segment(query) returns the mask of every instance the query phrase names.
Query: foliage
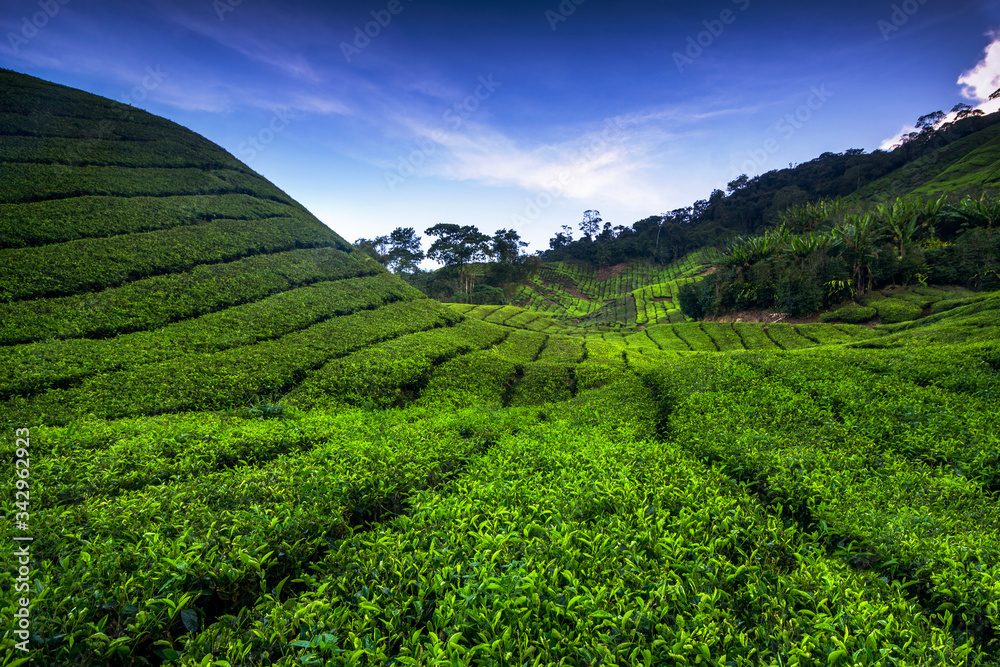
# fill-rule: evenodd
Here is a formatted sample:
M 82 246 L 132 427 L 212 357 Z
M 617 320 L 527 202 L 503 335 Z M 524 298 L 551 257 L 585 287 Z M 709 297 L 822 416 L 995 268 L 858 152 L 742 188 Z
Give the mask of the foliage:
M 898 299 L 887 298 L 885 299 L 879 299 L 869 302 L 869 306 L 875 308 L 880 319 L 885 323 L 889 324 L 913 320 L 918 318 L 923 314 L 923 309 L 918 305 Z
M 901 198 L 859 213 L 847 213 L 827 219 L 828 228 L 794 235 L 785 225 L 769 230 L 760 236 L 738 239 L 722 259 L 721 271 L 706 279 L 706 285 L 687 289 L 681 299 L 688 304 L 687 316 L 703 316 L 728 310 L 773 309 L 803 316 L 837 304 L 846 296 L 863 298 L 869 290 L 917 282 L 991 289 L 1000 288 L 1000 237 L 995 226 L 996 198 L 986 195 L 976 199 L 968 197 L 948 203 L 948 199 Z M 818 214 L 808 211 L 787 214 L 789 219 L 816 219 Z
M 870 321 L 878 315 L 878 311 L 872 307 L 861 306 L 855 303 L 851 303 L 832 312 L 830 317 L 824 319 L 840 321 L 852 324 L 858 324 Z

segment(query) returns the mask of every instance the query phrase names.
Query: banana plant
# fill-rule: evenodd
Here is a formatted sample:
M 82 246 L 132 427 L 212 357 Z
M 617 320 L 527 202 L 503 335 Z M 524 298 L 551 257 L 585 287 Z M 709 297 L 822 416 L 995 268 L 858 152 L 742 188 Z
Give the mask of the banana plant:
M 944 219 L 960 223 L 963 228 L 986 227 L 992 227 L 1000 223 L 1000 199 L 984 196 L 977 200 L 967 197 L 957 204 L 944 207 L 940 214 Z
M 725 255 L 722 263 L 728 268 L 739 267 L 747 267 L 785 252 L 790 246 L 791 236 L 786 226 L 782 225 L 776 228 L 768 230 L 762 235 L 748 238 L 742 237 L 737 239 Z
M 852 278 L 855 282 L 857 295 L 863 296 L 870 286 L 872 278 L 871 263 L 878 256 L 877 245 L 879 234 L 875 218 L 872 214 L 848 215 L 843 222 L 834 227 L 831 233 L 833 247 L 842 247 L 853 264 Z
M 906 247 L 918 238 L 920 226 L 918 214 L 905 216 L 892 216 L 887 219 L 886 224 L 892 235 L 894 245 L 896 246 L 897 256 L 900 261 L 904 258 Z
M 790 238 L 789 249 L 792 255 L 801 258 L 807 257 L 815 254 L 831 246 L 832 240 L 829 235 L 811 232 L 806 236 L 798 236 Z

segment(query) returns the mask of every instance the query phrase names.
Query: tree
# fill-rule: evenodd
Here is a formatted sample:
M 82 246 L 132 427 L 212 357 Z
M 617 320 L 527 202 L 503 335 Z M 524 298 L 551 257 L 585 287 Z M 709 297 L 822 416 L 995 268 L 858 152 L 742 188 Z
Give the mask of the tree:
M 425 230 L 425 234 L 436 238 L 427 253 L 427 257 L 451 267 L 457 267 L 463 292 L 471 294 L 475 284 L 475 273 L 468 264 L 474 262 L 483 262 L 489 257 L 491 237 L 481 233 L 475 226 L 460 226 L 456 224 L 441 223 Z
M 944 120 L 946 116 L 943 111 L 939 110 L 919 117 L 915 127 L 924 135 L 930 134 Z
M 998 90 L 991 94 L 989 98 L 989 100 L 991 100 L 1000 99 L 1000 89 L 998 89 Z
M 967 117 L 971 114 L 973 109 L 970 105 L 963 103 L 959 103 L 952 108 L 951 113 L 955 114 L 957 120 L 961 120 Z
M 588 240 L 592 240 L 597 234 L 603 221 L 598 210 L 586 210 L 583 219 L 579 226 L 580 230 Z
M 522 256 L 521 249 L 528 246 L 527 242 L 522 241 L 520 236 L 517 231 L 513 230 L 502 229 L 496 231 L 492 239 L 491 252 L 492 256 L 500 263 L 516 263 Z
M 680 208 L 672 210 L 669 215 L 674 221 L 680 224 L 686 223 L 692 221 L 693 207 L 688 207 L 686 208 Z
M 697 200 L 692 207 L 692 221 L 697 221 L 706 211 L 709 205 L 709 200 Z
M 572 228 L 567 225 L 564 225 L 560 228 L 564 231 L 556 233 L 556 234 L 549 242 L 550 249 L 555 250 L 569 245 L 573 243 Z
M 456 224 L 441 223 L 425 230 L 426 234 L 436 238 L 427 253 L 428 258 L 448 266 L 461 266 L 470 262 L 481 261 L 485 260 L 488 255 L 490 237 L 483 234 L 475 226 L 460 226 Z
M 731 194 L 746 187 L 749 183 L 749 177 L 745 174 L 743 174 L 727 184 L 727 191 Z
M 388 258 L 387 254 L 390 241 L 388 236 L 380 236 L 373 239 L 361 238 L 357 239 L 354 244 L 357 248 L 361 250 L 384 266 L 388 264 Z
M 412 273 L 420 262 L 426 257 L 421 248 L 421 237 L 417 236 L 415 229 L 398 227 L 390 234 L 389 239 L 390 248 L 387 254 L 388 264 L 391 269 L 397 273 Z

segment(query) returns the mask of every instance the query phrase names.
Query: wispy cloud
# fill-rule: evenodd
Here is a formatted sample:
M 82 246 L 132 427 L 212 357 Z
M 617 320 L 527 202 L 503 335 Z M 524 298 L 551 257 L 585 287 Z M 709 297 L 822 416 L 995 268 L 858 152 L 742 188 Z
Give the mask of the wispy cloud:
M 534 138 L 517 138 L 485 122 L 469 119 L 457 130 L 445 129 L 439 122 L 403 117 L 392 118 L 399 133 L 409 135 L 413 141 L 433 142 L 439 148 L 422 168 L 422 173 L 447 180 L 469 182 L 491 187 L 514 187 L 530 192 L 557 191 L 561 196 L 583 202 L 610 201 L 632 209 L 657 210 L 690 195 L 674 190 L 664 172 L 664 165 L 671 164 L 671 143 L 695 135 L 699 123 L 727 115 L 752 112 L 750 107 L 691 110 L 677 107 L 644 110 L 612 117 L 583 127 L 552 126 Z M 379 161 L 379 166 L 391 169 L 389 161 Z
M 307 58 L 302 54 L 285 46 L 288 42 L 263 38 L 251 30 L 242 29 L 236 21 L 229 21 L 224 24 L 216 19 L 215 15 L 200 16 L 176 7 L 171 3 L 162 0 L 157 3 L 164 19 L 236 52 L 252 61 L 266 65 L 295 78 L 313 83 L 320 83 L 322 79 Z M 306 30 L 299 30 L 299 36 L 307 34 Z

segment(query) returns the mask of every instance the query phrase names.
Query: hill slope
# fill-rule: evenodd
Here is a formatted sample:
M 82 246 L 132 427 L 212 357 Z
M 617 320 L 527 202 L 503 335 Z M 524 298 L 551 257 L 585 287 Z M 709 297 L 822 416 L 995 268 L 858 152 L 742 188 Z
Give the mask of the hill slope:
M 289 390 L 331 358 L 378 341 L 454 322 L 448 314 L 362 255 L 285 194 L 214 144 L 176 124 L 115 102 L 4 70 L 0 75 L 0 310 L 0 357 L 10 370 L 0 388 L 5 416 L 25 420 L 66 421 L 83 412 L 111 416 L 237 405 Z M 356 332 L 363 324 L 372 325 L 364 335 Z
M 860 189 L 849 199 L 870 200 L 883 200 L 911 194 L 924 196 L 976 191 L 1000 187 L 1000 123 L 987 127 L 975 133 L 950 142 L 942 141 L 931 143 L 924 155 Z

